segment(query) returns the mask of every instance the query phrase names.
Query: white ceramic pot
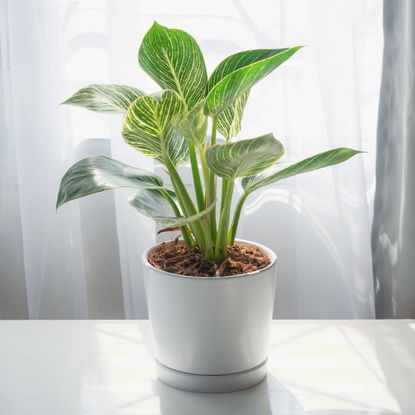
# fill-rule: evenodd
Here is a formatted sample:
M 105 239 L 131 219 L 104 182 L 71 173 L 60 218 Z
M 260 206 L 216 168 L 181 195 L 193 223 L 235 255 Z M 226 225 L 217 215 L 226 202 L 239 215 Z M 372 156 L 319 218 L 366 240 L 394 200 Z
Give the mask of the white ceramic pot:
M 147 260 L 149 254 L 155 247 L 145 252 L 143 257 L 144 267 L 144 278 L 150 323 L 152 329 L 159 379 L 171 386 L 185 390 L 203 392 L 228 392 L 246 388 L 262 381 L 265 377 L 276 282 L 276 255 L 269 249 L 259 244 L 241 240 L 237 242 L 256 246 L 271 259 L 270 265 L 258 271 L 243 275 L 215 278 L 185 276 L 169 273 L 153 267 Z

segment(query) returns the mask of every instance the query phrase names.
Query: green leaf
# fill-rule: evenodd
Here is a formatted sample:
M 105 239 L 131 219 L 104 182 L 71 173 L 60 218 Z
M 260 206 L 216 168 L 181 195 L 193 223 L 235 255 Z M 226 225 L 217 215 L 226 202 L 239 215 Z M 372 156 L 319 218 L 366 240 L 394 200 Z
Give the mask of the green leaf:
M 137 192 L 134 198 L 129 201 L 132 206 L 138 211 L 142 214 L 146 216 L 154 219 L 158 217 L 171 217 L 175 215 L 175 213 L 172 207 L 163 194 L 159 190 L 155 189 L 142 189 Z
M 108 84 L 92 84 L 82 88 L 61 104 L 79 106 L 93 111 L 102 112 L 110 112 L 121 113 L 125 112 L 133 101 L 139 97 L 144 95 L 144 93 L 136 88 L 124 85 Z
M 341 163 L 358 154 L 363 152 L 348 148 L 337 148 L 313 156 L 296 163 L 275 173 L 255 176 L 247 177 L 242 180 L 242 185 L 246 192 L 251 192 L 264 186 L 269 185 L 278 181 L 289 177 L 327 167 Z
M 208 89 L 209 91 L 220 81 L 225 77 L 235 71 L 250 64 L 273 56 L 278 53 L 285 51 L 287 48 L 283 49 L 266 49 L 245 51 L 229 56 L 220 63 L 213 72 L 208 82 Z M 218 116 L 218 130 L 226 139 L 228 141 L 239 133 L 244 109 L 250 91 L 249 89 L 222 111 Z
M 183 218 L 185 217 L 165 217 L 161 216 L 157 217 L 158 216 L 152 218 L 157 221 L 161 225 L 165 227 L 181 227 L 191 223 L 199 220 L 206 216 L 214 207 L 217 201 L 215 201 L 205 209 L 189 217 Z
M 171 90 L 167 90 L 162 93 L 161 99 L 159 100 L 151 96 L 140 97 L 131 104 L 126 114 L 122 129 L 122 134 L 126 142 L 139 150 L 144 154 L 163 162 L 163 148 L 166 148 L 170 158 L 175 166 L 183 163 L 189 158 L 188 147 L 184 138 L 173 129 L 172 122 L 173 118 L 184 110 L 184 105 L 177 94 Z
M 217 127 L 219 132 L 225 137 L 227 142 L 228 142 L 240 132 L 242 119 L 245 105 L 249 95 L 249 90 L 244 93 L 231 104 L 222 111 L 218 116 Z
M 56 208 L 67 202 L 81 197 L 108 190 L 123 187 L 138 189 L 142 188 L 153 189 L 161 188 L 163 184 L 162 180 L 156 175 L 150 172 L 134 167 L 129 166 L 108 157 L 102 156 L 95 156 L 86 158 L 76 163 L 66 172 L 61 181 L 59 189 Z
M 216 201 L 205 209 L 187 218 L 174 216 L 174 212 L 171 206 L 167 201 L 167 200 L 161 192 L 156 190 L 146 189 L 138 192 L 134 198 L 130 200 L 131 205 L 141 213 L 155 220 L 161 225 L 165 227 L 181 227 L 201 219 L 209 213 L 214 208 Z
M 186 139 L 192 143 L 197 147 L 202 147 L 204 146 L 207 129 L 207 117 L 205 116 L 203 111 L 204 107 L 204 100 L 202 100 L 189 112 L 180 114 L 175 117 L 173 121 L 173 124 L 176 130 Z
M 194 38 L 184 31 L 176 29 L 172 29 L 162 26 L 155 22 L 145 36 L 139 50 L 139 63 L 146 73 L 150 75 L 163 89 L 170 89 L 176 91 L 186 104 L 188 110 L 193 109 L 200 100 L 205 97 L 207 85 L 207 74 L 204 59 L 199 47 Z
M 297 46 L 287 49 L 263 50 L 255 50 L 243 52 L 230 56 L 218 66 L 212 75 L 209 81 L 209 91 L 205 105 L 205 114 L 212 116 L 217 116 L 238 98 L 288 59 L 303 46 Z
M 269 167 L 273 164 L 283 155 L 284 151 L 282 144 L 271 134 L 267 134 L 256 138 L 237 142 L 211 146 L 206 152 L 206 160 L 209 167 L 216 175 L 231 179 L 248 176 L 256 174 Z

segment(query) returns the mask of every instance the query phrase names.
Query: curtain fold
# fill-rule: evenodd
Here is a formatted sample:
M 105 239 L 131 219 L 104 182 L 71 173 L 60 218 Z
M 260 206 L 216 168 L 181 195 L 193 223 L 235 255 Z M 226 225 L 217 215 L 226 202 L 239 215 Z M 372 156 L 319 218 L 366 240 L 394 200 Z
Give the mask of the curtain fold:
M 376 297 L 376 317 L 381 318 L 415 318 L 415 259 L 413 251 L 415 244 L 415 222 L 412 215 L 415 210 L 415 187 L 413 181 L 415 177 L 414 161 L 415 155 L 415 2 L 408 0 L 391 1 L 385 0 L 383 4 L 384 10 L 384 38 L 383 67 L 379 110 L 377 139 L 376 192 L 374 211 L 372 239 L 374 277 Z
M 24 8 L 18 1 L 0 0 L 1 73 L 0 122 L 1 140 L 0 169 L 0 318 L 147 318 L 141 269 L 141 253 L 157 241 L 154 222 L 136 213 L 126 201 L 129 192 L 103 193 L 64 205 L 56 214 L 55 199 L 60 179 L 68 167 L 81 158 L 93 154 L 109 155 L 124 162 L 164 174 L 162 168 L 126 145 L 120 136 L 121 116 L 100 114 L 58 104 L 79 88 L 90 83 L 122 83 L 134 85 L 151 94 L 160 88 L 137 66 L 138 44 L 154 20 L 168 26 L 183 28 L 197 39 L 205 55 L 209 72 L 225 57 L 240 50 L 289 46 L 304 44 L 308 46 L 252 90 L 245 112 L 245 117 L 239 138 L 249 138 L 273 131 L 286 147 L 286 162 L 295 161 L 330 148 L 344 146 L 365 149 L 368 153 L 340 166 L 298 177 L 264 189 L 249 197 L 237 236 L 269 245 L 280 257 L 275 318 L 373 318 L 374 312 L 370 241 L 371 210 L 373 201 L 375 140 L 382 40 L 381 9 L 377 0 L 339 2 L 328 0 L 265 0 L 259 6 L 250 0 L 214 0 L 204 4 L 188 0 L 139 2 L 135 0 L 26 0 Z M 186 166 L 182 172 L 189 187 L 191 174 Z

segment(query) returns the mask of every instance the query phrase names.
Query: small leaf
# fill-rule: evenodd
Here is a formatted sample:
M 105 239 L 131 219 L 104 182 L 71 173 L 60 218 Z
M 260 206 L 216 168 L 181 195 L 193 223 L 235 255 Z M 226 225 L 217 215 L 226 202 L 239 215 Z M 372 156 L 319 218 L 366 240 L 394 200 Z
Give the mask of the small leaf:
M 209 81 L 209 91 L 205 105 L 205 114 L 212 116 L 218 115 L 238 98 L 288 59 L 302 47 L 298 46 L 287 49 L 263 50 L 256 50 L 243 52 L 233 55 L 219 65 L 212 75 Z
M 245 105 L 249 95 L 249 90 L 244 93 L 231 104 L 222 111 L 218 116 L 217 127 L 218 125 L 218 131 L 225 137 L 227 142 L 228 142 L 240 132 L 242 119 Z
M 171 90 L 167 90 L 162 93 L 160 101 L 151 96 L 140 97 L 131 104 L 126 114 L 123 125 L 122 134 L 126 142 L 139 150 L 144 154 L 153 158 L 157 159 L 163 163 L 163 146 L 166 147 L 168 153 L 174 165 L 178 165 L 183 163 L 187 160 L 189 156 L 187 143 L 182 136 L 173 129 L 172 122 L 173 118 L 184 110 L 184 105 L 177 94 Z
M 192 143 L 197 147 L 202 147 L 204 146 L 207 129 L 207 118 L 203 112 L 204 104 L 204 100 L 202 100 L 189 112 L 180 114 L 176 116 L 173 122 L 175 129 L 186 139 Z
M 357 154 L 362 153 L 362 151 L 346 148 L 339 148 L 331 150 L 313 156 L 296 163 L 273 174 L 266 174 L 244 178 L 242 181 L 242 185 L 246 192 L 251 192 L 264 186 L 269 185 L 278 181 L 289 177 L 327 167 L 341 163 L 347 160 Z
M 269 167 L 273 164 L 283 155 L 284 151 L 282 144 L 271 134 L 267 134 L 253 139 L 239 141 L 234 143 L 215 145 L 209 148 L 206 152 L 206 159 L 209 167 L 217 176 L 233 179 L 237 177 L 243 177 L 256 174 Z
M 150 172 L 134 167 L 126 165 L 116 160 L 103 156 L 96 156 L 83 159 L 72 166 L 65 174 L 61 180 L 56 208 L 67 202 L 85 196 L 111 189 L 123 187 L 138 189 L 144 188 L 153 189 L 161 188 L 163 184 L 162 180 L 156 175 Z
M 170 89 L 177 92 L 186 105 L 188 110 L 193 109 L 200 100 L 204 98 L 207 86 L 207 74 L 204 59 L 199 47 L 194 38 L 184 31 L 176 29 L 170 29 L 155 22 L 145 36 L 139 50 L 139 62 L 144 71 L 164 89 Z
M 184 218 L 185 217 L 165 217 L 161 216 L 152 218 L 165 227 L 181 227 L 201 219 L 205 216 L 215 207 L 216 201 L 215 201 L 205 209 L 192 216 Z
M 165 216 L 170 217 L 175 215 L 174 211 L 172 207 L 165 197 L 159 190 L 155 189 L 142 189 L 137 192 L 134 198 L 129 201 L 132 206 L 138 211 L 144 215 L 151 218 L 161 217 Z
M 131 103 L 139 97 L 144 95 L 144 93 L 136 88 L 124 85 L 108 84 L 92 84 L 82 88 L 61 104 L 79 106 L 93 111 L 102 112 L 122 113 L 126 111 Z

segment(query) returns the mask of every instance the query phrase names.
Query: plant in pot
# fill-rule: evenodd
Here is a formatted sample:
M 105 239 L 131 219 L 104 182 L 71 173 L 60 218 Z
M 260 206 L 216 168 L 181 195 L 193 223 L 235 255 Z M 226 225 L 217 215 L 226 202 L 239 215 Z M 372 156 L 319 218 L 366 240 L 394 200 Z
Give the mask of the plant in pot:
M 251 88 L 297 52 L 302 47 L 248 50 L 226 57 L 208 77 L 203 56 L 197 43 L 188 33 L 154 23 L 143 39 L 138 54 L 139 65 L 163 89 L 160 93 L 149 95 L 132 86 L 108 84 L 92 84 L 80 90 L 63 103 L 83 107 L 93 111 L 125 113 L 122 134 L 126 142 L 141 153 L 153 158 L 163 165 L 169 176 L 172 187 L 165 186 L 162 179 L 153 173 L 103 156 L 88 157 L 73 165 L 62 178 L 58 194 L 57 207 L 69 201 L 102 191 L 123 187 L 135 191 L 130 203 L 139 212 L 154 219 L 165 229 L 182 233 L 180 238 L 151 248 L 143 255 L 145 288 L 159 378 L 170 385 L 187 390 L 210 392 L 223 392 L 245 388 L 257 383 L 265 377 L 268 344 L 276 284 L 276 255 L 269 249 L 257 243 L 235 239 L 242 209 L 248 196 L 256 190 L 292 176 L 341 163 L 360 152 L 349 148 L 335 148 L 282 168 L 277 168 L 285 148 L 271 133 L 248 139 L 235 139 L 240 130 L 242 117 Z M 177 167 L 190 162 L 194 187 L 194 197 L 186 189 Z M 235 181 L 241 179 L 243 191 L 232 209 Z

